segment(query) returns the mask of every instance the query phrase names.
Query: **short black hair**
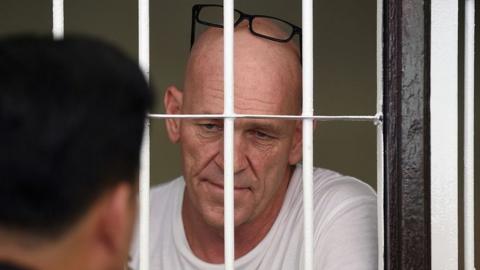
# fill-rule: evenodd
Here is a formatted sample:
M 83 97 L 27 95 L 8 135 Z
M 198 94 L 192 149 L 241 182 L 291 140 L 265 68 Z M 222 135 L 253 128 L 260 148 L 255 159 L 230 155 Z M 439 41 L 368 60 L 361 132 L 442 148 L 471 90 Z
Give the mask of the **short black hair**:
M 63 233 L 81 217 L 102 194 L 121 182 L 127 182 L 133 185 L 138 182 L 139 156 L 146 114 L 153 102 L 153 94 L 137 63 L 112 46 L 94 39 L 85 37 L 68 37 L 63 40 L 54 40 L 50 37 L 28 36 L 17 36 L 0 39 L 0 229 L 8 230 L 48 237 L 56 237 Z

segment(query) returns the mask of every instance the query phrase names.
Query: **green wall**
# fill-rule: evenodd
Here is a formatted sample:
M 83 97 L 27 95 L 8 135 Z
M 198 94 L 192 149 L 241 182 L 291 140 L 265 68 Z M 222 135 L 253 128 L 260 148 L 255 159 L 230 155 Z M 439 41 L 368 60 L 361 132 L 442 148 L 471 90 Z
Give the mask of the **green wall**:
M 315 113 L 324 115 L 347 114 L 356 115 L 360 114 L 371 115 L 375 114 L 376 76 L 375 40 L 376 26 L 375 22 L 376 12 L 375 0 L 363 1 L 349 0 L 345 1 L 316 1 L 314 6 L 315 56 Z M 151 79 L 157 95 L 155 112 L 163 112 L 163 92 L 167 86 L 173 84 L 182 87 L 184 67 L 189 50 L 189 40 L 191 16 L 191 6 L 199 1 L 159 1 L 151 0 Z M 375 127 L 370 123 L 332 122 L 320 122 L 315 133 L 315 165 L 336 170 L 360 178 L 375 187 L 376 178 Z M 101 1 L 87 0 L 77 1 L 65 0 L 65 33 L 79 33 L 97 36 L 107 40 L 127 51 L 132 57 L 137 58 L 137 28 L 138 10 L 136 1 L 118 0 L 105 0 Z M 51 0 L 0 0 L 0 35 L 23 32 L 51 33 Z M 152 183 L 158 183 L 172 178 L 180 174 L 180 157 L 177 145 L 170 144 L 165 135 L 164 120 L 155 120 L 152 124 L 151 134 L 152 142 L 152 167 L 151 171 Z M 246 13 L 271 15 L 285 19 L 301 26 L 301 2 L 281 0 L 263 1 L 237 1 L 236 7 Z M 221 3 L 221 1 L 210 1 L 202 3 Z

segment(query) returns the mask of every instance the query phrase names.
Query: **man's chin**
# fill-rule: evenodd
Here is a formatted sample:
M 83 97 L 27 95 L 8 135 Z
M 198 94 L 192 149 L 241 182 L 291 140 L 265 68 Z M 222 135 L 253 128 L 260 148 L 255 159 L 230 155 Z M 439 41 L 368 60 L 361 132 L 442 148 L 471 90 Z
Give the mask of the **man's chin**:
M 223 232 L 224 226 L 224 217 L 223 212 L 222 214 L 216 215 L 205 215 L 203 216 L 204 220 L 205 223 L 216 230 L 222 230 Z M 245 217 L 245 215 L 238 215 L 238 213 L 237 213 L 234 218 L 234 224 L 235 228 L 243 224 L 248 223 L 248 218 Z
M 224 218 L 222 214 L 221 217 L 216 216 L 214 217 L 209 217 L 211 216 L 204 217 L 204 221 L 207 225 L 215 230 L 219 230 L 223 231 L 224 227 Z

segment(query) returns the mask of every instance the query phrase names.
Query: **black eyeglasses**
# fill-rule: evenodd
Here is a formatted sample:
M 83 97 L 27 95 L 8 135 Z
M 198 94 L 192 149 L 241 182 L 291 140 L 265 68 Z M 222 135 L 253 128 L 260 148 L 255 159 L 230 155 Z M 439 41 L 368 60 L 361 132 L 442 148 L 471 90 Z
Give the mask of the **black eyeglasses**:
M 300 55 L 300 60 L 302 56 L 302 29 L 284 20 L 275 17 L 262 15 L 250 15 L 242 12 L 234 8 L 234 28 L 244 20 L 247 19 L 249 23 L 249 29 L 252 34 L 259 37 L 278 42 L 288 42 L 297 34 L 299 35 Z M 192 7 L 191 45 L 192 49 L 195 39 L 196 22 L 213 27 L 223 28 L 223 5 L 203 5 L 199 4 Z M 279 27 L 279 28 L 284 31 L 276 33 L 270 33 L 265 31 L 262 27 L 258 27 L 259 19 L 263 22 L 268 21 Z

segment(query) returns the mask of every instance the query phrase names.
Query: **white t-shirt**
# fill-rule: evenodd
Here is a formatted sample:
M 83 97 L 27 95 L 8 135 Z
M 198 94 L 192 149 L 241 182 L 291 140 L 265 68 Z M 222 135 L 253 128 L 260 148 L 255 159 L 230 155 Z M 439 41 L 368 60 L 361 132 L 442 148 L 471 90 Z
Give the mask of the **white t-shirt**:
M 377 241 L 376 196 L 371 187 L 355 178 L 344 176 L 329 170 L 316 168 L 313 175 L 314 181 L 314 245 L 314 269 L 329 270 L 370 270 L 377 269 Z M 151 190 L 150 257 L 150 270 L 204 269 L 213 270 L 223 270 L 225 265 L 206 263 L 195 256 L 190 248 L 185 235 L 181 214 L 182 202 L 185 184 L 183 178 L 180 177 L 170 182 L 159 186 Z M 301 164 L 297 166 L 293 175 L 281 210 L 271 229 L 263 240 L 251 251 L 235 261 L 235 270 L 269 269 L 289 270 L 302 269 L 304 264 L 302 172 Z M 138 241 L 133 241 L 131 269 L 138 269 Z

